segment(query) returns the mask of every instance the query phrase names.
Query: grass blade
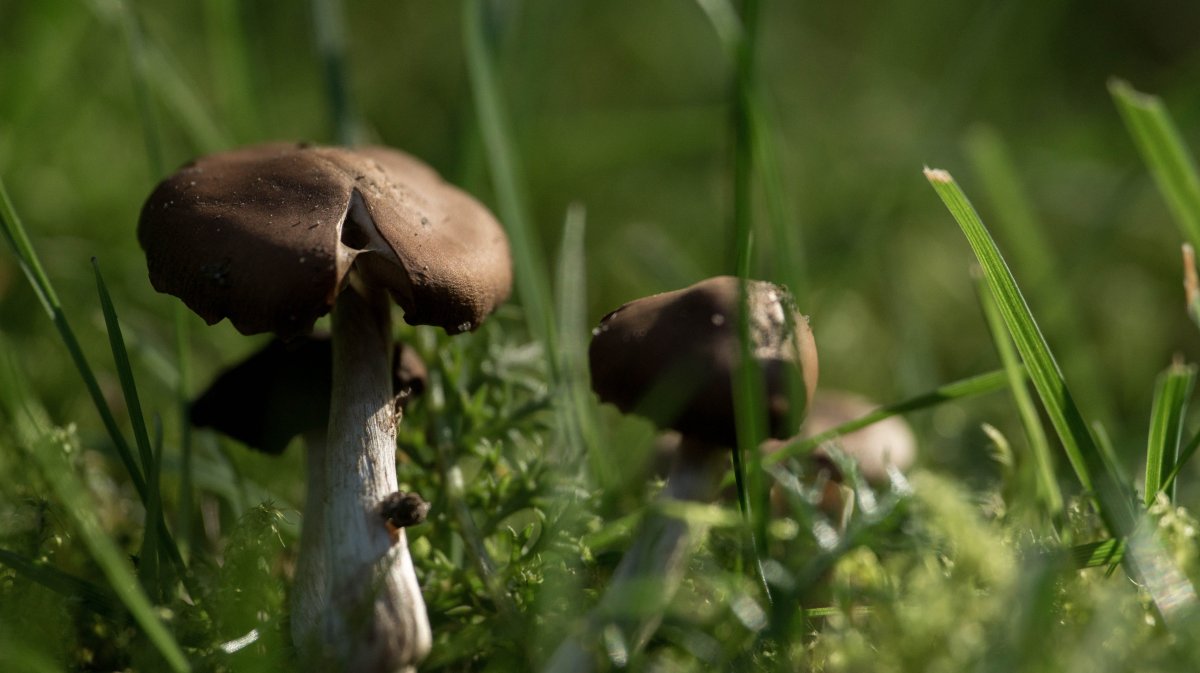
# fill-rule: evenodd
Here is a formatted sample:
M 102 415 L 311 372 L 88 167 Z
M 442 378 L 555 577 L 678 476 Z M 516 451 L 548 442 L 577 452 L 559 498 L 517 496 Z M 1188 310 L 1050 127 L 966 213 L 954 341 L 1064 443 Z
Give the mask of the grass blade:
M 1125 81 L 1114 79 L 1109 82 L 1108 88 L 1126 125 L 1178 224 L 1181 230 L 1194 247 L 1200 245 L 1200 180 L 1196 166 L 1169 113 L 1158 97 L 1137 91 Z
M 357 127 L 349 89 L 345 53 L 344 11 L 340 0 L 312 0 L 312 10 L 317 50 L 320 56 L 326 87 L 326 94 L 334 124 L 337 143 L 348 146 L 356 143 Z
M 120 383 L 134 432 L 134 436 L 141 460 L 143 474 L 148 475 L 153 461 L 150 442 L 127 351 L 120 326 L 112 300 L 104 281 L 96 258 L 92 258 L 92 262 L 99 298 L 112 352 Z
M 943 385 L 933 390 L 902 401 L 883 406 L 863 416 L 811 437 L 794 440 L 762 459 L 763 467 L 770 467 L 786 459 L 805 455 L 823 443 L 896 415 L 928 408 L 950 401 L 959 400 L 999 391 L 1008 386 L 1009 382 L 1005 370 L 996 370 Z
M 573 455 L 585 458 L 596 481 L 602 486 L 614 483 L 619 471 L 606 452 L 597 450 L 597 429 L 591 390 L 587 354 L 589 331 L 587 325 L 585 228 L 586 214 L 582 204 L 572 204 L 565 217 L 556 273 L 556 303 L 557 329 L 561 339 L 557 354 L 560 362 L 559 368 L 567 409 L 563 416 L 569 440 L 574 444 Z
M 1174 471 L 1180 457 L 1180 446 L 1183 422 L 1196 377 L 1196 366 L 1174 363 L 1158 376 L 1152 407 L 1147 451 L 1147 463 L 1145 479 L 1145 504 L 1149 507 L 1160 492 L 1165 492 L 1171 501 L 1175 501 L 1175 485 L 1173 480 L 1168 484 L 1167 479 Z
M 119 427 L 100 389 L 96 378 L 68 321 L 52 285 L 43 267 L 13 206 L 3 182 L 0 177 L 0 219 L 5 239 L 51 320 L 57 329 L 82 379 L 121 460 L 143 502 L 147 495 L 145 481 L 133 457 L 131 449 Z
M 16 400 L 21 400 L 23 405 L 29 406 L 29 395 L 10 394 L 0 397 L 10 418 L 22 417 L 25 421 L 13 424 L 19 443 L 37 467 L 42 479 L 49 485 L 85 546 L 103 573 L 111 589 L 174 672 L 182 673 L 192 670 L 178 644 L 155 612 L 151 602 L 141 588 L 122 551 L 104 531 L 95 514 L 95 508 L 88 496 L 89 490 L 77 475 L 68 457 L 73 448 L 65 432 L 37 425 L 36 419 L 45 415 L 14 407 Z M 26 388 L 12 350 L 5 350 L 0 361 L 0 383 L 11 392 Z
M 167 531 L 163 512 L 159 479 L 159 469 L 161 465 L 161 439 L 158 443 L 160 455 L 154 456 L 131 365 L 114 305 L 100 271 L 98 261 L 93 257 L 92 262 L 98 293 L 116 369 L 140 454 L 147 485 L 147 495 L 144 501 L 147 519 L 143 553 L 148 566 L 142 576 L 147 579 L 152 595 L 160 593 L 152 587 L 161 587 L 158 561 L 159 555 L 173 560 L 178 564 L 180 573 L 186 575 L 182 557 L 173 539 Z
M 1024 362 L 1026 369 L 1061 440 L 1080 482 L 1101 499 L 1101 514 L 1111 531 L 1127 533 L 1132 530 L 1134 515 L 1122 488 L 1113 477 L 1066 385 L 1064 378 L 1011 273 L 982 222 L 957 184 L 948 172 L 926 168 L 925 175 L 961 227 L 982 267 L 989 289 L 996 299 L 998 308 Z
M 546 265 L 521 189 L 519 160 L 512 139 L 511 126 L 505 113 L 499 80 L 496 74 L 485 31 L 484 4 L 481 0 L 465 0 L 463 11 L 464 46 L 468 72 L 476 114 L 496 195 L 498 209 L 511 241 L 514 268 L 522 270 L 516 276 L 517 292 L 526 315 L 531 335 L 542 342 L 550 352 L 556 352 L 557 342 L 551 309 L 551 299 Z
M 104 574 L 110 586 L 173 671 L 180 673 L 191 670 L 185 656 L 171 634 L 155 612 L 150 600 L 141 589 L 133 572 L 128 566 L 121 551 L 112 540 L 105 535 L 93 513 L 92 504 L 86 496 L 87 490 L 64 458 L 63 446 L 50 435 L 44 435 L 29 449 L 41 469 L 43 478 L 51 485 L 56 495 L 70 515 L 84 543 Z
M 1072 563 L 1076 568 L 1082 569 L 1107 566 L 1119 563 L 1124 555 L 1125 545 L 1123 541 L 1115 539 L 1108 539 L 1101 541 L 1089 543 L 1072 547 L 1069 552 Z
M 8 550 L 0 549 L 0 562 L 14 570 L 20 575 L 69 599 L 79 601 L 82 606 L 100 615 L 112 615 L 121 610 L 112 595 L 100 587 L 88 581 L 62 571 L 46 562 L 28 558 Z
M 1027 441 L 1035 462 L 1039 497 L 1043 502 L 1051 519 L 1057 521 L 1063 513 L 1063 498 L 1056 479 L 1053 458 L 1045 432 L 1033 401 L 1026 386 L 1024 371 L 1011 339 L 1006 331 L 994 298 L 987 291 L 981 278 L 977 281 L 976 286 L 992 338 L 1002 362 L 1005 374 L 1024 429 Z
M 1012 275 L 990 235 L 964 193 L 947 171 L 926 168 L 925 176 L 958 223 L 977 257 L 1008 330 L 1016 344 L 1030 378 L 1081 482 L 1094 495 L 1101 518 L 1114 537 L 1129 539 L 1130 553 L 1125 556 L 1130 573 L 1144 585 L 1163 618 L 1171 623 L 1184 608 L 1196 604 L 1195 590 L 1153 538 L 1151 526 L 1138 526 L 1140 515 L 1116 468 L 1101 452 L 1070 393 L 1065 380 Z

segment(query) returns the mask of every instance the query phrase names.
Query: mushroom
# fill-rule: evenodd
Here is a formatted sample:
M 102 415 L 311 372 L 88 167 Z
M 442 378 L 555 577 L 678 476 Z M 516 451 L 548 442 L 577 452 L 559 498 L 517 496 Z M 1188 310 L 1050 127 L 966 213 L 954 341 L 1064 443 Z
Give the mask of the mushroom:
M 332 310 L 331 398 L 322 492 L 308 491 L 324 505 L 325 519 L 320 529 L 324 558 L 319 577 L 298 579 L 293 591 L 293 637 L 301 650 L 340 669 L 354 671 L 411 670 L 431 648 L 430 628 L 403 530 L 388 527 L 379 509 L 397 489 L 395 469 L 395 422 L 390 371 L 391 338 L 389 296 L 403 308 L 407 323 L 437 325 L 452 334 L 474 329 L 510 293 L 511 265 L 506 235 L 493 216 L 469 195 L 444 182 L 432 169 L 409 155 L 385 147 L 343 148 L 274 143 L 210 155 L 190 163 L 159 184 L 143 206 L 137 230 L 155 289 L 177 296 L 211 325 L 226 318 L 244 335 L 270 331 L 285 340 L 310 331 L 316 319 Z
M 248 357 L 222 372 L 190 406 L 190 419 L 193 425 L 212 428 L 256 451 L 279 456 L 296 436 L 302 436 L 306 447 L 307 491 L 322 494 L 325 490 L 326 431 L 332 384 L 332 345 L 328 334 L 301 335 L 286 342 L 276 338 Z M 324 570 L 324 500 L 320 497 L 305 498 L 299 556 L 295 573 L 296 589 L 311 592 L 322 590 Z M 396 341 L 393 351 L 392 392 L 398 420 L 409 400 L 422 394 L 429 379 L 425 364 L 414 349 Z M 396 492 L 383 501 L 380 514 L 396 528 L 422 522 L 429 506 L 417 494 Z M 315 595 L 303 600 L 293 591 L 292 628 L 298 641 L 319 615 L 302 615 L 298 610 L 319 608 L 322 603 Z M 390 501 L 405 501 L 413 514 L 406 521 L 390 513 Z
M 703 281 L 684 289 L 632 301 L 605 316 L 593 333 L 589 354 L 593 388 L 601 400 L 648 418 L 661 428 L 678 430 L 683 440 L 659 498 L 663 500 L 712 501 L 729 463 L 729 448 L 737 445 L 734 412 L 734 382 L 742 351 L 738 336 L 740 280 L 727 275 Z M 769 282 L 749 280 L 745 286 L 751 357 L 763 385 L 769 436 L 788 437 L 799 429 L 789 425 L 792 402 L 788 384 L 790 376 L 802 378 L 805 406 L 815 391 L 818 371 L 817 352 L 807 318 L 797 312 L 786 290 Z M 629 618 L 613 613 L 636 587 L 658 586 L 663 602 L 671 596 L 684 566 L 689 531 L 686 521 L 651 514 L 618 566 L 598 612 L 616 621 L 630 650 L 639 649 L 653 632 L 658 620 Z M 596 662 L 572 639 L 558 649 L 547 668 L 553 671 L 591 670 Z
M 877 487 L 890 483 L 892 469 L 904 473 L 914 464 L 917 451 L 916 438 L 910 426 L 901 416 L 891 416 L 855 431 L 829 439 L 811 452 L 804 460 L 806 481 L 820 487 L 818 507 L 844 530 L 851 509 L 846 505 L 853 502 L 853 493 L 844 488 L 845 477 L 830 448 L 834 447 L 853 462 L 858 472 L 869 485 Z M 812 400 L 800 437 L 809 438 L 821 435 L 845 423 L 862 417 L 876 410 L 879 405 L 857 394 L 834 390 L 822 390 Z M 777 484 L 772 491 L 772 503 L 776 514 L 787 514 L 789 508 L 783 493 Z M 791 440 L 767 439 L 760 447 L 764 453 L 773 453 Z

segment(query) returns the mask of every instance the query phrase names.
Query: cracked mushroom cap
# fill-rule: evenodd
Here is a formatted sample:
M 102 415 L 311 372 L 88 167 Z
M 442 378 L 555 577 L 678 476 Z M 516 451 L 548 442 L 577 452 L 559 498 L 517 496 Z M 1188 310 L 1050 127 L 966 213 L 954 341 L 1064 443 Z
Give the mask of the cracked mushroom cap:
M 344 148 L 279 143 L 252 146 L 207 156 L 188 164 L 159 184 L 142 207 L 137 236 L 146 253 L 150 279 L 156 290 L 177 296 L 211 325 L 227 317 L 242 334 L 272 332 L 286 338 L 309 330 L 317 318 L 328 313 L 354 265 L 369 284 L 385 289 L 403 309 L 406 322 L 440 326 L 450 333 L 472 330 L 510 294 L 511 262 L 506 234 L 490 212 L 470 195 L 443 181 L 433 169 L 407 154 L 385 147 Z
M 637 412 L 661 426 L 726 447 L 736 443 L 733 397 L 733 382 L 740 353 L 737 332 L 739 294 L 737 277 L 725 276 L 709 279 L 680 290 L 659 294 L 630 302 L 605 316 L 594 331 L 589 353 L 593 389 L 603 401 L 612 403 L 624 412 Z M 748 280 L 751 350 L 756 367 L 763 377 L 771 437 L 788 437 L 798 430 L 787 423 L 790 398 L 787 389 L 788 376 L 797 369 L 802 376 L 807 400 L 813 398 L 818 376 L 817 350 L 807 318 L 796 311 L 789 292 L 770 282 Z
M 190 406 L 190 419 L 193 425 L 211 428 L 258 451 L 273 455 L 281 454 L 293 438 L 306 433 L 324 430 L 328 420 L 332 385 L 332 346 L 328 334 L 299 336 L 289 341 L 274 339 L 261 349 L 222 372 Z M 413 348 L 396 341 L 393 352 L 392 384 L 397 404 L 403 407 L 411 398 L 422 394 L 429 378 L 425 364 Z

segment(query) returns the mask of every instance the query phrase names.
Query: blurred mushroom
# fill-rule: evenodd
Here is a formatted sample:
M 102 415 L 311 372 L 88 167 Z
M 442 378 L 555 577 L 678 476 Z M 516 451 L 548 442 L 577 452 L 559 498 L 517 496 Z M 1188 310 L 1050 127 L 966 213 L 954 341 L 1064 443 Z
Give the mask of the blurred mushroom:
M 428 620 L 403 531 L 391 534 L 378 513 L 383 500 L 396 491 L 395 429 L 389 360 L 391 343 L 389 296 L 403 308 L 407 323 L 439 325 L 451 334 L 473 329 L 509 295 L 512 268 L 505 234 L 492 215 L 469 195 L 446 183 L 428 166 L 399 151 L 378 147 L 351 149 L 279 143 L 244 148 L 197 159 L 159 184 L 143 206 L 137 230 L 155 289 L 177 296 L 210 324 L 227 318 L 244 334 L 272 332 L 285 339 L 310 331 L 315 320 L 332 309 L 332 363 L 325 492 L 308 494 L 325 502 L 323 577 L 317 586 L 294 589 L 293 633 L 297 646 L 350 671 L 409 670 L 428 653 L 431 642 Z
M 663 500 L 711 501 L 729 464 L 729 448 L 736 444 L 733 387 L 742 352 L 738 337 L 740 281 L 728 276 L 709 279 L 687 288 L 632 301 L 605 316 L 594 333 L 589 352 L 593 388 L 601 400 L 646 417 L 661 428 L 678 430 L 681 437 L 678 453 L 659 498 Z M 790 412 L 789 378 L 803 380 L 804 405 L 815 391 L 818 371 L 817 352 L 807 318 L 797 312 L 785 289 L 764 281 L 748 281 L 745 287 L 753 367 L 761 377 L 770 437 L 787 437 L 799 430 L 788 422 L 804 414 Z M 662 587 L 661 599 L 667 600 L 677 585 L 684 566 L 689 532 L 687 521 L 653 514 L 648 516 L 616 570 L 598 611 L 616 620 L 630 650 L 640 649 L 657 625 L 658 615 L 648 619 L 616 615 L 616 609 L 640 583 L 651 582 Z M 546 669 L 553 671 L 590 671 L 596 663 L 573 638 L 561 646 Z
M 917 450 L 916 438 L 909 424 L 901 416 L 892 416 L 855 431 L 834 437 L 820 445 L 803 461 L 805 481 L 820 488 L 819 509 L 844 528 L 852 503 L 852 492 L 843 487 L 845 476 L 831 455 L 830 447 L 834 446 L 853 462 L 858 472 L 870 485 L 878 487 L 890 483 L 890 470 L 907 471 L 915 461 Z M 808 438 L 824 434 L 847 422 L 860 418 L 876 410 L 879 405 L 860 395 L 836 390 L 822 390 L 814 397 L 799 437 Z M 785 499 L 777 486 L 772 490 L 772 502 L 777 514 L 786 514 L 789 510 Z M 761 447 L 764 453 L 773 453 L 789 441 L 772 439 L 764 442 Z

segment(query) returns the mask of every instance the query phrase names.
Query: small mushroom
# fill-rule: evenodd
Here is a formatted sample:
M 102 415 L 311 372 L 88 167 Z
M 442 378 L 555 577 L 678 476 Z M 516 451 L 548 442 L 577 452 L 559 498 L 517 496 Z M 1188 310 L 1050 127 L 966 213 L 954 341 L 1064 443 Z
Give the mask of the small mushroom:
M 469 195 L 446 183 L 428 166 L 399 151 L 378 146 L 353 149 L 276 142 L 210 155 L 190 163 L 159 184 L 143 206 L 137 232 L 155 289 L 177 296 L 210 324 L 226 318 L 243 334 L 271 332 L 285 339 L 310 331 L 316 319 L 332 310 L 332 370 L 324 492 L 307 495 L 324 501 L 322 577 L 313 586 L 293 588 L 293 635 L 297 646 L 345 671 L 411 670 L 431 648 L 430 628 L 403 530 L 394 535 L 378 513 L 382 501 L 396 491 L 394 412 L 390 371 L 391 339 L 389 297 L 402 307 L 407 323 L 437 325 L 452 334 L 474 329 L 510 293 L 511 263 L 505 232 L 490 213 Z
M 868 484 L 878 487 L 889 483 L 891 469 L 906 472 L 914 463 L 917 452 L 917 440 L 909 424 L 901 416 L 892 416 L 860 429 L 834 438 L 820 445 L 804 459 L 806 482 L 820 486 L 820 497 L 817 504 L 824 513 L 844 529 L 854 494 L 844 486 L 845 476 L 833 458 L 830 446 L 835 447 L 851 461 Z M 844 391 L 822 390 L 814 397 L 799 437 L 806 438 L 817 436 L 875 411 L 879 405 L 862 396 Z M 772 503 L 777 514 L 787 514 L 788 508 L 785 497 L 777 485 L 772 491 Z M 760 447 L 764 453 L 772 453 L 787 444 L 789 440 L 768 439 Z
M 661 428 L 678 430 L 683 440 L 659 499 L 666 500 L 711 501 L 729 464 L 729 449 L 737 443 L 734 415 L 734 382 L 742 351 L 738 336 L 741 284 L 738 278 L 725 276 L 706 280 L 681 290 L 660 294 L 630 302 L 604 317 L 593 333 L 589 354 L 593 388 L 601 400 L 650 419 Z M 762 380 L 769 436 L 787 437 L 799 430 L 788 422 L 804 413 L 791 413 L 790 378 L 803 380 L 804 405 L 814 395 L 818 371 L 817 351 L 807 318 L 797 312 L 787 291 L 769 282 L 750 280 L 745 287 L 752 364 Z M 687 522 L 651 514 L 644 523 L 618 566 L 598 612 L 616 618 L 631 651 L 641 647 L 657 627 L 657 619 L 624 618 L 613 613 L 636 583 L 651 581 L 661 586 L 664 600 L 674 593 L 684 566 L 689 532 Z M 546 669 L 550 671 L 590 671 L 596 663 L 573 638 L 560 646 Z

